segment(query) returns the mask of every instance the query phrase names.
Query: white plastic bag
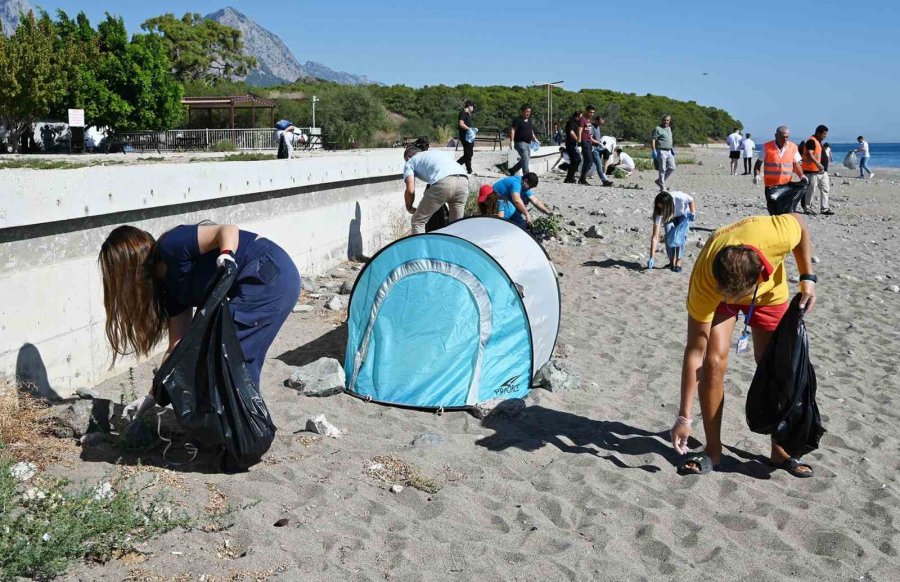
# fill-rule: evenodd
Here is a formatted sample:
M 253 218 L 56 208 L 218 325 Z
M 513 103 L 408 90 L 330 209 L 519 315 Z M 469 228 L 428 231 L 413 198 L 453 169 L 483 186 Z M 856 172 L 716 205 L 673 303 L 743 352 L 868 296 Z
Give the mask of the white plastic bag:
M 843 161 L 843 165 L 848 169 L 855 170 L 859 168 L 859 163 L 855 151 L 849 151 L 846 155 Z

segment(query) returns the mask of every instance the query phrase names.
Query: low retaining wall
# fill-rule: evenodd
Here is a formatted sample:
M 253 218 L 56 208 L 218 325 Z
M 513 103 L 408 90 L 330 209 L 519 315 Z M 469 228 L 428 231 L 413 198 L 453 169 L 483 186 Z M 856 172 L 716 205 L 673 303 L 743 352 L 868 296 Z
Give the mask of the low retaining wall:
M 530 171 L 540 175 L 544 173 L 549 172 L 551 168 L 559 158 L 559 148 L 556 146 L 543 146 L 536 151 L 532 151 L 530 159 L 529 166 Z M 514 148 L 509 148 L 508 155 L 507 168 L 511 168 L 518 163 L 520 157 L 518 153 Z
M 403 162 L 399 150 L 376 150 L 261 162 L 215 162 L 94 167 L 71 170 L 0 170 L 0 349 L 0 375 L 34 384 L 46 396 L 70 397 L 78 387 L 90 387 L 134 364 L 128 357 L 110 371 L 111 356 L 105 339 L 102 285 L 97 259 L 101 243 L 113 228 L 128 223 L 158 235 L 176 225 L 197 223 L 206 219 L 219 223 L 232 223 L 265 236 L 286 249 L 304 275 L 318 273 L 351 256 L 370 255 L 408 230 L 409 218 L 403 204 L 401 175 Z

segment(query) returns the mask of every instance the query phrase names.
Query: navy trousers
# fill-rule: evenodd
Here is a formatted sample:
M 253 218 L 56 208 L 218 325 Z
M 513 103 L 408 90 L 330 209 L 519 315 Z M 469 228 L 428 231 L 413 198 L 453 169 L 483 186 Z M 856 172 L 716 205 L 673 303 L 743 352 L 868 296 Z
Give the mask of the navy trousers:
M 238 265 L 240 272 L 235 286 L 229 295 L 231 311 L 246 364 L 255 383 L 259 387 L 261 369 L 270 346 L 299 298 L 301 287 L 300 275 L 295 265 L 286 252 L 273 242 L 266 240 L 259 240 L 260 251 L 246 265 Z

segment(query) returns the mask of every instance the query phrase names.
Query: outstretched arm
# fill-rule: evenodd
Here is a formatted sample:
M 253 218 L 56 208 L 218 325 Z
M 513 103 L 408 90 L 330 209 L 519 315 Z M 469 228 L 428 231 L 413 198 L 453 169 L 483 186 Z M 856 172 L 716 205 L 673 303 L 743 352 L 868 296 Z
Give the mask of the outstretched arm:
M 545 214 L 549 215 L 552 211 L 535 195 L 530 197 L 531 203 L 539 210 Z
M 415 213 L 416 209 L 413 205 L 415 197 L 415 177 L 411 175 L 406 178 L 405 181 L 406 188 L 405 191 L 405 204 L 408 211 L 411 214 Z
M 792 250 L 799 270 L 801 275 L 808 275 L 814 274 L 812 259 L 811 237 L 803 216 L 797 213 L 791 214 L 799 223 L 801 230 L 801 239 L 797 246 Z M 811 311 L 816 301 L 815 290 L 815 284 L 811 281 L 801 281 L 799 285 L 800 291 L 802 295 L 800 307 L 805 309 L 807 313 Z

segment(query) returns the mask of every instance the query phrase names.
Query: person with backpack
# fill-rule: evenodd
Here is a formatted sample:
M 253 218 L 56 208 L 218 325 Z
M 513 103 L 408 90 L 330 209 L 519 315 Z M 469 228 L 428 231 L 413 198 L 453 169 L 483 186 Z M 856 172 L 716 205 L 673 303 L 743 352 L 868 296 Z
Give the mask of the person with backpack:
M 801 214 L 795 213 L 770 216 L 753 216 L 720 228 L 711 235 L 698 256 L 692 271 L 686 303 L 688 314 L 687 339 L 682 362 L 680 402 L 670 435 L 675 450 L 684 456 L 678 467 L 680 474 L 704 474 L 713 470 L 720 462 L 723 448 L 721 434 L 724 400 L 724 383 L 730 352 L 743 353 L 752 347 L 757 363 L 761 360 L 771 338 L 788 308 L 790 295 L 785 263 L 788 254 L 793 253 L 799 272 L 800 307 L 808 314 L 816 303 L 816 276 L 813 271 L 811 236 Z M 773 440 L 771 444 L 771 464 L 798 477 L 812 477 L 812 467 L 791 456 Z M 692 430 L 694 400 L 698 393 L 706 442 L 703 452 L 691 453 L 688 443 Z M 735 343 L 731 338 L 741 312 L 744 316 L 743 332 Z
M 647 266 L 648 270 L 655 267 L 655 256 L 661 228 L 665 233 L 666 252 L 669 258 L 668 268 L 677 273 L 682 271 L 681 265 L 685 252 L 685 243 L 687 232 L 691 223 L 695 221 L 696 209 L 696 204 L 693 197 L 683 192 L 660 192 L 655 198 L 652 216 L 653 224 L 650 245 L 650 252 Z
M 259 391 L 261 370 L 268 350 L 300 295 L 300 275 L 290 256 L 274 242 L 233 225 L 179 225 L 156 239 L 150 233 L 132 226 L 121 226 L 113 230 L 103 243 L 99 255 L 106 317 L 105 332 L 113 353 L 113 365 L 118 357 L 130 354 L 147 357 L 165 336 L 169 340 L 164 361 L 189 330 L 194 308 L 201 306 L 219 270 L 229 264 L 236 265 L 238 272 L 236 283 L 229 294 L 229 306 L 250 378 Z M 130 403 L 126 411 L 135 417 L 155 403 L 148 394 Z

